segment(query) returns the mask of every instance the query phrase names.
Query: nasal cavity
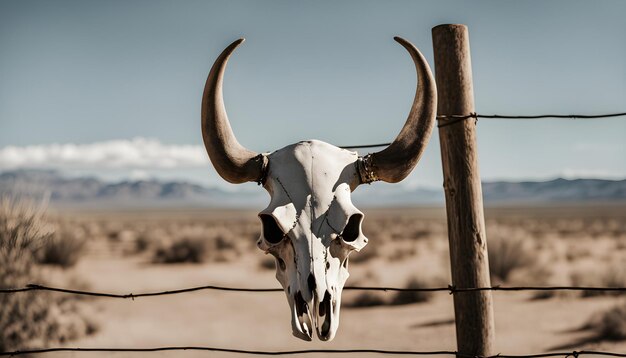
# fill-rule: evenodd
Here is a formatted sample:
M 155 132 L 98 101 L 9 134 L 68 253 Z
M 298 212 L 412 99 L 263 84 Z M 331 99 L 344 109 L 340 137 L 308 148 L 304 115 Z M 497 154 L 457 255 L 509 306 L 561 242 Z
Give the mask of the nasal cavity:
M 341 235 L 344 241 L 348 242 L 352 242 L 356 240 L 359 236 L 361 231 L 361 223 L 363 219 L 363 215 L 358 213 L 350 216 L 349 220 L 344 229 Z
M 327 291 L 326 291 L 323 299 L 319 304 L 318 313 L 319 311 L 319 316 L 325 316 L 330 308 L 331 297 L 329 292 Z
M 316 288 L 316 281 L 314 276 L 311 272 L 308 277 L 307 282 L 309 289 L 312 292 L 314 292 Z

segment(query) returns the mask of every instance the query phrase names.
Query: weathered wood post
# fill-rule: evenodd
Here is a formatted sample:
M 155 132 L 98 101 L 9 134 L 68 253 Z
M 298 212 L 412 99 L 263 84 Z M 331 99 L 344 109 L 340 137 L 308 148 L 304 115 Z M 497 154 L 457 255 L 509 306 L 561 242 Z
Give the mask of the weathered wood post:
M 462 120 L 441 118 L 439 122 L 439 133 L 443 170 L 451 266 L 452 283 L 456 288 L 489 287 L 490 281 L 481 184 L 479 170 L 474 117 Z M 452 24 L 438 25 L 432 29 L 436 79 L 438 96 L 438 115 L 468 115 L 474 112 L 474 102 L 468 28 L 464 25 Z M 495 331 L 491 291 L 459 292 L 454 294 L 454 299 L 457 345 L 457 352 L 474 356 L 486 356 L 492 354 Z

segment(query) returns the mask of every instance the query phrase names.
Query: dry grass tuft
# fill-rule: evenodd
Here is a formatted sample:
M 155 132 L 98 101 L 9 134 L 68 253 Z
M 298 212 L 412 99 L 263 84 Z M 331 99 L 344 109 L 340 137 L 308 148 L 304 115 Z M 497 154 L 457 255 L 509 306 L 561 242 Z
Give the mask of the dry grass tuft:
M 65 342 L 94 332 L 98 326 L 92 321 L 85 319 L 75 298 L 63 297 L 46 292 L 37 292 L 12 295 L 0 295 L 0 351 L 5 351 L 35 347 L 44 347 L 54 343 Z M 41 281 L 37 268 L 36 254 L 42 246 L 52 235 L 48 228 L 43 209 L 35 207 L 30 203 L 4 197 L 0 202 L 0 288 L 24 287 L 27 283 Z
M 402 291 L 396 293 L 391 302 L 392 305 L 403 305 L 415 303 L 420 303 L 429 301 L 432 297 L 434 293 L 427 291 Z M 426 288 L 430 287 L 429 282 L 421 278 L 417 277 L 413 277 L 409 279 L 404 288 L 411 289 L 417 289 Z
M 154 249 L 153 258 L 153 263 L 192 263 L 215 262 L 226 262 L 231 261 L 240 256 L 243 251 L 253 248 L 237 235 L 239 229 L 235 229 L 222 225 L 207 225 L 203 223 L 194 223 L 190 225 L 170 225 L 165 232 L 165 237 L 161 239 Z M 153 244 L 146 243 L 149 247 Z
M 615 264 L 607 267 L 601 271 L 576 271 L 570 275 L 571 281 L 573 286 L 608 287 L 613 288 L 626 287 L 626 272 L 621 265 Z M 615 296 L 620 295 L 624 295 L 624 292 L 612 291 L 582 291 L 581 297 L 590 297 L 606 295 L 610 295 Z
M 497 235 L 489 238 L 488 245 L 489 265 L 492 282 L 506 282 L 514 271 L 523 268 L 532 267 L 536 262 L 535 253 L 526 237 L 513 235 L 506 237 Z
M 343 303 L 343 306 L 351 308 L 359 308 L 379 306 L 383 306 L 388 304 L 387 300 L 383 294 L 376 292 L 372 292 L 366 291 L 359 294 L 348 302 Z
M 156 249 L 153 258 L 153 263 L 164 263 L 168 264 L 175 263 L 201 263 L 205 261 L 207 257 L 207 241 L 201 238 L 184 237 L 169 244 Z
M 359 252 L 352 252 L 349 259 L 351 264 L 361 264 L 366 262 L 379 256 L 378 246 L 374 245 L 367 245 Z
M 85 248 L 86 240 L 85 236 L 71 230 L 66 227 L 63 227 L 45 240 L 42 247 L 38 251 L 36 256 L 37 260 L 40 264 L 52 265 L 59 266 L 63 268 L 68 268 L 74 266 L 82 256 Z
M 351 308 L 358 308 L 379 306 L 392 305 L 403 305 L 427 302 L 433 297 L 433 293 L 428 291 L 401 291 L 390 297 L 389 293 L 368 291 L 365 291 L 348 300 L 344 301 L 343 306 Z M 408 289 L 418 289 L 431 287 L 432 283 L 419 277 L 410 277 L 404 287 Z
M 626 340 L 626 302 L 622 304 L 614 306 L 607 311 L 593 316 L 585 326 L 584 328 L 593 331 L 595 340 L 600 341 L 622 341 Z
M 135 239 L 134 246 L 134 252 L 137 253 L 141 253 L 147 251 L 153 244 L 153 240 L 146 234 L 141 234 Z

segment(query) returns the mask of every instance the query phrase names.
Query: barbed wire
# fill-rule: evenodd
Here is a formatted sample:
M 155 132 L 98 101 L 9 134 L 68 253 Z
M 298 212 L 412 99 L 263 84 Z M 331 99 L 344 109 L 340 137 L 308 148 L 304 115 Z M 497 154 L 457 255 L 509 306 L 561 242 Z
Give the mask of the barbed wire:
M 172 290 L 167 290 L 134 294 L 135 293 L 122 294 L 71 289 L 47 286 L 36 284 L 29 284 L 24 287 L 0 289 L 0 294 L 8 294 L 33 291 L 49 291 L 67 294 L 102 297 L 112 298 L 131 299 L 146 297 L 170 295 L 206 290 L 212 290 L 238 292 L 283 292 L 283 288 L 259 288 L 233 287 L 209 285 L 192 287 Z M 364 286 L 345 286 L 344 290 L 376 291 L 393 292 L 449 292 L 449 294 L 486 291 L 560 291 L 564 290 L 575 291 L 594 291 L 617 292 L 626 292 L 626 287 L 571 286 L 501 286 L 497 285 L 488 287 L 460 288 L 453 285 L 449 285 L 445 287 L 417 288 L 382 287 Z
M 538 119 L 549 118 L 572 119 L 589 119 L 608 118 L 626 116 L 626 112 L 622 113 L 596 114 L 592 115 L 572 114 L 567 114 L 563 115 L 557 114 L 527 115 L 496 115 L 498 114 L 489 115 L 477 114 L 475 111 L 466 115 L 437 115 L 438 125 L 439 128 L 454 124 L 473 117 L 477 122 L 479 118 L 494 119 Z
M 379 144 L 360 145 L 348 146 L 339 146 L 339 148 L 346 149 L 368 148 L 380 147 L 387 146 L 388 146 L 392 143 L 381 143 Z
M 167 346 L 165 347 L 133 348 L 74 348 L 70 347 L 31 349 L 4 352 L 0 352 L 0 356 L 9 356 L 58 352 L 141 352 L 180 351 L 191 350 L 260 355 L 292 355 L 318 353 L 330 354 L 353 353 L 372 353 L 392 355 L 450 355 L 468 358 L 510 358 L 577 357 L 581 355 L 596 355 L 618 357 L 626 357 L 626 353 L 599 351 L 588 351 L 554 352 L 524 355 L 516 355 L 500 354 L 488 356 L 480 356 L 464 354 L 454 351 L 421 351 L 370 349 L 320 349 L 281 351 L 266 351 L 196 346 Z M 178 294 L 203 290 L 213 290 L 237 292 L 282 292 L 282 288 L 251 288 L 218 286 L 210 285 L 171 290 L 153 292 L 121 294 L 70 289 L 46 286 L 35 284 L 30 284 L 21 288 L 0 289 L 1 294 L 12 294 L 33 291 L 50 291 L 68 294 L 82 295 L 124 299 Z M 498 286 L 470 288 L 459 288 L 452 285 L 446 287 L 412 288 L 353 286 L 347 286 L 343 290 L 386 291 L 409 292 L 425 292 L 446 291 L 451 294 L 458 293 L 489 291 L 551 291 L 558 290 L 626 292 L 626 287 L 533 286 Z
M 626 112 L 619 113 L 597 114 L 593 115 L 571 114 L 562 115 L 556 114 L 530 115 L 485 115 L 473 113 L 466 117 L 467 118 L 473 117 L 476 118 L 488 118 L 492 119 L 496 118 L 505 119 L 532 119 L 553 118 L 576 119 L 587 119 L 608 118 L 615 117 L 626 116 Z M 442 118 L 453 117 L 455 116 L 441 115 L 443 116 L 438 116 L 438 119 Z
M 496 114 L 490 115 L 484 115 L 474 112 L 464 115 L 437 115 L 438 125 L 439 128 L 451 125 L 473 117 L 476 121 L 480 118 L 491 119 L 537 119 L 550 118 L 573 119 L 589 119 L 608 118 L 626 116 L 626 112 L 602 114 L 582 115 L 584 114 L 567 114 L 563 115 L 559 114 L 524 115 L 500 115 Z M 379 144 L 338 146 L 341 148 L 346 149 L 353 149 L 389 146 L 392 143 L 381 143 Z
M 165 346 L 163 347 L 137 348 L 74 348 L 70 347 L 33 349 L 12 351 L 8 352 L 0 352 L 0 356 L 9 356 L 58 352 L 148 352 L 171 351 L 185 351 L 189 350 L 258 355 L 271 355 L 275 356 L 319 353 L 330 354 L 359 353 L 371 353 L 391 355 L 453 355 L 458 357 L 471 358 L 516 358 L 571 357 L 576 358 L 582 355 L 593 355 L 619 357 L 626 357 L 626 353 L 586 350 L 562 352 L 551 352 L 535 354 L 521 355 L 499 354 L 486 356 L 466 354 L 448 350 L 428 351 L 394 350 L 372 349 L 316 349 L 281 351 L 272 351 L 250 350 L 197 346 Z

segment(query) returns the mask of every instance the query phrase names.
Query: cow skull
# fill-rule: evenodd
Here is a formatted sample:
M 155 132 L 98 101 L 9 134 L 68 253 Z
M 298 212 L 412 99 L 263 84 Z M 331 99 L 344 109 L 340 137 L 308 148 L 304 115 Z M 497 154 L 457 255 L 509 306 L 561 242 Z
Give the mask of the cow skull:
M 290 308 L 293 334 L 305 340 L 311 340 L 314 327 L 320 340 L 333 340 L 338 327 L 342 289 L 348 277 L 348 257 L 351 252 L 361 250 L 369 240 L 362 234 L 361 225 L 364 215 L 351 203 L 351 193 L 358 185 L 380 180 L 394 184 L 404 179 L 416 165 L 429 139 L 433 126 L 437 107 L 435 83 L 426 60 L 412 44 L 401 38 L 395 38 L 410 54 L 414 61 L 420 83 L 406 123 L 395 140 L 384 150 L 361 157 L 356 153 L 316 140 L 300 142 L 267 154 L 258 154 L 241 146 L 232 132 L 223 102 L 222 91 L 223 76 L 229 56 L 245 40 L 239 39 L 226 48 L 216 60 L 208 76 L 202 100 L 202 131 L 205 147 L 216 170 L 225 180 L 232 183 L 257 182 L 267 190 L 271 198 L 269 206 L 258 214 L 264 228 L 256 246 L 274 256 L 276 261 L 276 276 L 287 296 Z

